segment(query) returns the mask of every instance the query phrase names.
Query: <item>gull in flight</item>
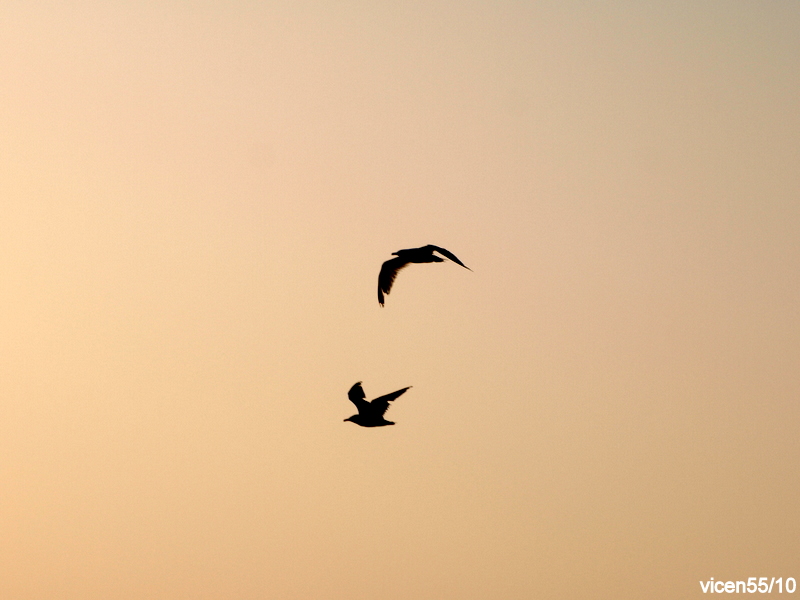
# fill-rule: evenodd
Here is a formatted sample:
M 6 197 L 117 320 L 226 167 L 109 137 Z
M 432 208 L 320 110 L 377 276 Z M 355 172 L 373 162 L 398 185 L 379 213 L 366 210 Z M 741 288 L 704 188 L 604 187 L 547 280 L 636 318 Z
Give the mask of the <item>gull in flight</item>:
M 397 257 L 384 262 L 379 274 L 378 287 L 378 298 L 380 306 L 384 306 L 384 294 L 388 295 L 399 271 L 410 263 L 420 263 L 443 262 L 444 259 L 433 254 L 435 251 L 452 261 L 469 270 L 454 254 L 443 248 L 432 245 L 427 245 L 422 247 L 402 250 L 392 253 Z
M 365 394 L 360 382 L 358 382 L 351 387 L 348 393 L 348 397 L 354 403 L 359 413 L 343 420 L 353 422 L 363 427 L 376 427 L 396 424 L 393 422 L 385 420 L 384 415 L 388 408 L 389 402 L 394 400 L 407 391 L 411 386 L 401 389 L 368 402 L 365 399 Z

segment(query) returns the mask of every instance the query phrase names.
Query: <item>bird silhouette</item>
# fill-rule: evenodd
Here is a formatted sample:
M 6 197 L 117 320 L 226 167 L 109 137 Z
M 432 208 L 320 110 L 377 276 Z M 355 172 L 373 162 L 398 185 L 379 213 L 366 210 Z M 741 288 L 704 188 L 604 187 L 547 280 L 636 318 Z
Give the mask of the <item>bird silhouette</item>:
M 389 402 L 394 400 L 407 391 L 411 386 L 401 389 L 368 402 L 365 399 L 365 394 L 360 382 L 358 382 L 351 387 L 348 393 L 348 397 L 354 403 L 359 413 L 343 420 L 353 422 L 363 427 L 376 427 L 396 424 L 393 422 L 385 420 L 384 415 L 388 408 Z
M 399 271 L 411 263 L 443 262 L 444 259 L 433 254 L 435 251 L 452 261 L 469 270 L 454 254 L 443 248 L 432 245 L 427 245 L 419 248 L 405 249 L 392 253 L 396 257 L 383 263 L 378 280 L 378 298 L 380 306 L 384 306 L 384 294 L 388 295 Z

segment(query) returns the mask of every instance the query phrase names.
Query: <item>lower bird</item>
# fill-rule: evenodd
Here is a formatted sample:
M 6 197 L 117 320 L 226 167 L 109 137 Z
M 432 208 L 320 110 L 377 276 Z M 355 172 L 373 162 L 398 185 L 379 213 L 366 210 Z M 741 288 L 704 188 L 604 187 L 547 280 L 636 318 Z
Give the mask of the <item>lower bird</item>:
M 411 386 L 393 392 L 370 401 L 365 401 L 365 393 L 360 382 L 358 382 L 351 387 L 348 393 L 348 397 L 354 403 L 359 413 L 343 420 L 353 422 L 363 427 L 376 427 L 396 424 L 393 422 L 385 420 L 384 415 L 388 408 L 389 402 L 394 400 L 406 392 Z
M 384 294 L 388 295 L 393 283 L 396 278 L 399 271 L 411 263 L 420 263 L 443 262 L 444 259 L 433 254 L 434 251 L 463 267 L 471 270 L 465 265 L 451 252 L 443 248 L 432 245 L 427 245 L 419 248 L 405 249 L 393 253 L 397 258 L 391 259 L 383 263 L 382 267 L 379 274 L 378 287 L 378 298 L 380 306 L 384 306 Z

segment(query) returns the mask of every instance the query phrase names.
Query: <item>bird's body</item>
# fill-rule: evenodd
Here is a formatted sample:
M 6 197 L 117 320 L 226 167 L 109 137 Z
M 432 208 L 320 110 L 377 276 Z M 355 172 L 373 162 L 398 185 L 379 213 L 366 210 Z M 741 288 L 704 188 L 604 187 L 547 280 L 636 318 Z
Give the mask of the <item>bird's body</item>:
M 427 245 L 419 248 L 405 249 L 393 253 L 397 258 L 391 259 L 383 263 L 379 276 L 378 287 L 378 297 L 380 306 L 384 306 L 384 294 L 388 294 L 399 271 L 411 263 L 421 263 L 444 262 L 444 259 L 433 254 L 435 251 L 452 261 L 469 270 L 454 254 L 443 248 L 432 245 Z
M 360 382 L 358 382 L 351 387 L 348 393 L 348 397 L 354 404 L 358 410 L 358 414 L 352 416 L 344 420 L 353 422 L 363 427 L 376 427 L 396 424 L 393 422 L 385 420 L 384 415 L 389 406 L 389 402 L 394 400 L 407 391 L 410 386 L 380 397 L 370 401 L 365 401 L 365 394 Z

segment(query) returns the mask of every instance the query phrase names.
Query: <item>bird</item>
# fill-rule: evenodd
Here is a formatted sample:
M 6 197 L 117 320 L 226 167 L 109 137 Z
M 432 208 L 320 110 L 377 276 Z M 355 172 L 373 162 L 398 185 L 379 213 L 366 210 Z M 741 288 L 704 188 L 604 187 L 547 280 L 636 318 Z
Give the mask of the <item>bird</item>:
M 419 248 L 405 249 L 391 253 L 396 257 L 383 263 L 378 277 L 378 298 L 380 306 L 384 306 L 384 294 L 388 295 L 399 271 L 410 263 L 444 262 L 444 259 L 433 254 L 435 251 L 461 266 L 471 270 L 465 265 L 451 252 L 443 248 L 430 244 Z
M 370 401 L 365 401 L 365 393 L 360 382 L 358 382 L 351 387 L 348 393 L 348 397 L 354 404 L 358 410 L 358 414 L 352 416 L 344 420 L 344 422 L 350 421 L 364 427 L 377 427 L 396 424 L 393 422 L 385 420 L 384 415 L 388 408 L 389 402 L 394 400 L 406 392 L 411 386 L 393 392 Z

